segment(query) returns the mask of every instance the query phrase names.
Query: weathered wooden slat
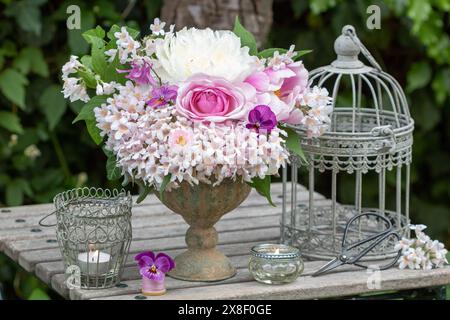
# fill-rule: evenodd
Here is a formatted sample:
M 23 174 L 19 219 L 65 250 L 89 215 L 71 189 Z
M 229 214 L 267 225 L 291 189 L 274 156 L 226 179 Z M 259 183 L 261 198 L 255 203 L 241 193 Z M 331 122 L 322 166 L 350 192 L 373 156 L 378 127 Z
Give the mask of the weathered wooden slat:
M 365 271 L 342 272 L 329 274 L 318 277 L 305 276 L 299 278 L 294 282 L 290 284 L 275 286 L 261 284 L 254 281 L 244 282 L 233 284 L 220 284 L 213 286 L 194 287 L 169 290 L 166 295 L 157 297 L 150 297 L 146 300 L 173 299 L 187 300 L 194 299 L 202 300 L 215 299 L 311 299 L 353 295 L 371 292 L 390 290 L 401 290 L 450 284 L 450 266 L 444 268 L 431 270 L 401 270 L 393 268 L 380 272 L 380 288 L 368 289 L 368 280 L 369 274 Z M 127 295 L 97 298 L 102 299 L 127 300 L 135 299 L 136 293 Z
M 51 278 L 52 276 L 60 273 L 64 273 L 64 266 L 62 261 L 56 261 L 52 262 L 45 262 L 37 264 L 35 270 L 36 274 L 40 279 L 46 283 L 50 283 Z M 248 254 L 250 251 L 251 247 L 261 242 L 245 242 L 247 243 L 229 244 L 222 244 L 217 246 L 222 252 L 228 256 L 232 256 Z M 130 253 L 126 261 L 125 266 L 128 267 L 136 266 L 136 262 L 134 259 L 135 253 Z M 175 249 L 173 250 L 165 250 L 164 252 L 174 257 L 186 249 Z M 124 275 L 121 280 L 131 280 L 135 278 L 128 277 L 128 278 Z M 139 275 L 137 272 L 135 275 L 136 279 Z
M 0 229 L 0 251 L 4 251 L 3 245 L 7 241 L 14 241 L 46 238 L 54 234 L 54 228 L 42 228 L 37 225 L 38 218 L 36 216 L 33 221 L 37 224 L 33 226 L 27 226 L 15 229 Z M 165 212 L 171 212 L 161 204 L 158 204 L 150 208 L 140 207 L 133 208 L 133 217 L 143 216 L 156 214 L 165 217 Z M 240 209 L 259 205 L 260 206 L 267 206 L 266 200 L 254 192 L 252 192 L 248 199 L 241 205 Z M 282 191 L 281 190 L 280 184 L 274 184 L 273 191 L 275 204 L 281 204 L 281 199 L 276 195 Z M 307 201 L 307 196 L 304 187 L 299 187 L 298 196 L 299 200 Z M 22 218 L 15 218 L 13 222 L 11 217 L 9 219 L 11 224 L 17 224 L 16 220 Z M 226 219 L 237 210 L 225 216 L 224 219 Z M 320 199 L 325 199 L 320 195 L 318 193 L 317 198 Z M 173 219 L 180 219 L 176 215 Z M 170 214 L 167 219 L 171 219 Z M 37 231 L 39 232 L 32 232 L 32 230 Z M 5 219 L 1 221 L 9 221 Z
M 163 229 L 154 229 L 154 227 L 175 225 L 179 228 L 186 227 L 182 232 L 183 235 L 187 227 L 181 217 L 172 213 L 169 213 L 157 219 L 148 219 L 150 218 L 137 219 L 133 218 L 134 223 L 133 234 L 134 241 L 157 237 L 158 231 Z M 17 261 L 19 253 L 26 251 L 57 248 L 58 244 L 54 242 L 55 234 L 38 239 L 28 240 L 13 240 L 4 242 L 3 250 L 5 254 L 15 261 Z M 243 208 L 224 216 L 219 222 L 219 230 L 221 224 L 227 221 L 234 221 L 238 224 L 240 219 L 248 220 L 248 219 L 257 217 L 261 218 L 269 216 L 275 216 L 278 220 L 280 216 L 280 209 L 277 207 L 256 206 L 254 207 L 247 207 Z M 318 200 L 317 203 L 325 204 L 330 202 L 330 200 L 325 199 L 323 200 Z M 152 227 L 152 231 L 153 232 L 148 232 L 148 227 Z M 163 237 L 167 236 L 168 232 L 161 236 Z M 173 235 L 173 231 L 169 234 Z
M 279 227 L 277 226 L 258 229 L 248 230 L 239 229 L 238 231 L 220 232 L 219 243 L 229 243 L 246 242 L 262 240 L 269 238 L 273 239 L 279 237 Z M 156 250 L 180 249 L 186 247 L 185 243 L 184 236 L 177 236 L 179 237 L 167 238 L 148 239 L 139 241 L 133 241 L 130 246 L 130 252 L 134 253 L 139 251 L 151 249 Z M 32 272 L 37 263 L 48 261 L 57 261 L 61 259 L 60 251 L 57 247 L 53 249 L 27 251 L 20 253 L 18 259 L 18 263 L 27 271 Z
M 140 294 L 141 280 L 121 281 L 128 287 L 122 288 L 113 287 L 107 290 L 88 290 L 74 289 L 70 290 L 66 289 L 65 285 L 60 283 L 65 279 L 64 275 L 57 275 L 52 280 L 52 286 L 59 289 L 61 293 L 74 300 L 81 300 L 103 298 L 123 295 L 128 294 L 135 295 Z M 247 267 L 249 256 L 249 255 L 232 256 L 230 259 L 237 268 L 237 273 L 235 277 L 219 282 L 220 284 L 241 283 L 250 281 L 254 281 Z M 190 288 L 215 286 L 219 283 L 209 282 L 193 282 L 183 281 L 167 277 L 166 280 L 166 288 L 169 290 L 181 289 L 182 288 L 186 289 Z M 307 275 L 314 271 L 324 263 L 322 262 L 316 261 L 314 262 L 307 262 L 305 265 L 305 271 L 303 275 Z
M 0 221 L 6 221 L 6 219 L 14 219 L 35 216 L 42 216 L 53 211 L 55 207 L 50 203 L 46 204 L 28 205 L 23 206 L 0 208 Z M 152 206 L 161 206 L 161 203 L 154 194 L 150 194 L 144 201 L 138 204 L 136 202 L 137 196 L 133 196 L 133 207 L 136 208 Z M 252 191 L 247 199 L 241 206 L 267 203 L 263 197 L 253 190 Z M 282 203 L 278 196 L 282 194 L 282 183 L 273 183 L 271 186 L 271 192 L 275 202 Z M 299 193 L 304 193 L 308 190 L 303 186 L 299 184 L 297 189 Z M 318 199 L 324 199 L 323 195 L 315 192 L 315 196 Z M 0 229 L 2 228 L 2 224 L 0 224 Z M 291 192 L 288 189 L 288 194 Z

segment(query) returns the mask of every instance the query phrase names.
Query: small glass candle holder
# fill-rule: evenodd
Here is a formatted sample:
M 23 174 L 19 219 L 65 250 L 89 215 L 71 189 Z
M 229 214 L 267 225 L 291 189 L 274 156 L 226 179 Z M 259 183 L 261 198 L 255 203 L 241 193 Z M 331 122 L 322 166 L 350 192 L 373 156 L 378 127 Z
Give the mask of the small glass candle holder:
M 261 244 L 251 248 L 251 258 L 249 264 L 249 271 L 258 282 L 269 284 L 280 284 L 289 283 L 295 281 L 302 272 L 305 267 L 301 258 L 299 249 L 289 246 L 281 244 Z

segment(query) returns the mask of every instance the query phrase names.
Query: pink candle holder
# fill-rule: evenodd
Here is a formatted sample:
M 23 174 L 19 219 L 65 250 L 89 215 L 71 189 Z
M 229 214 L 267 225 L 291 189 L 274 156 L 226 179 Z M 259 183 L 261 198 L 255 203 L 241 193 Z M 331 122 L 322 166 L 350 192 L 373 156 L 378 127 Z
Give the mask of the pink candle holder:
M 157 281 L 155 280 L 150 279 L 145 276 L 142 277 L 142 294 L 148 296 L 155 296 L 162 295 L 166 293 L 165 282 L 165 275 L 163 275 L 162 280 Z
M 175 267 L 175 262 L 171 257 L 164 253 L 158 253 L 156 256 L 153 251 L 148 251 L 136 255 L 135 259 L 138 263 L 140 268 L 140 273 L 142 277 L 142 294 L 149 296 L 153 296 L 162 295 L 166 293 L 165 282 L 165 274 L 171 270 Z

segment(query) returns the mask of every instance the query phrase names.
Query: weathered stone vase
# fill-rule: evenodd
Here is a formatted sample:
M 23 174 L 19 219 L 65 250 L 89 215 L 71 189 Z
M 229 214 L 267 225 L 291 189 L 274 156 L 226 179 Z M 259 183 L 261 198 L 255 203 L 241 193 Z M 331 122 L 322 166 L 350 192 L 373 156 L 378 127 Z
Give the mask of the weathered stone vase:
M 251 189 L 248 184 L 228 179 L 215 187 L 202 183 L 192 186 L 184 181 L 179 188 L 166 192 L 161 200 L 168 208 L 181 215 L 190 226 L 185 237 L 188 249 L 175 258 L 176 266 L 168 275 L 174 278 L 190 281 L 217 281 L 226 279 L 234 276 L 237 272 L 227 257 L 216 248 L 218 234 L 214 226 L 222 216 L 236 208 L 246 199 Z

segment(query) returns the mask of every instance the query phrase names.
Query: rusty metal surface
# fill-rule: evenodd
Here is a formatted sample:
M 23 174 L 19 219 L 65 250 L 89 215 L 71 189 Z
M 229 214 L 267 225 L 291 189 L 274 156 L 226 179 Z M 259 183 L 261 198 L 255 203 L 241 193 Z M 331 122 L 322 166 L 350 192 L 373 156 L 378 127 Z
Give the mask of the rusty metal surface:
M 189 249 L 175 258 L 176 266 L 168 275 L 174 278 L 191 281 L 217 281 L 226 279 L 234 276 L 237 272 L 226 256 L 216 249 L 218 235 L 214 225 L 222 216 L 238 207 L 249 195 L 251 188 L 245 183 L 226 179 L 219 185 L 215 187 L 202 183 L 193 187 L 185 182 L 181 183 L 180 187 L 165 193 L 161 200 L 168 208 L 181 215 L 190 226 L 186 233 L 186 242 Z

